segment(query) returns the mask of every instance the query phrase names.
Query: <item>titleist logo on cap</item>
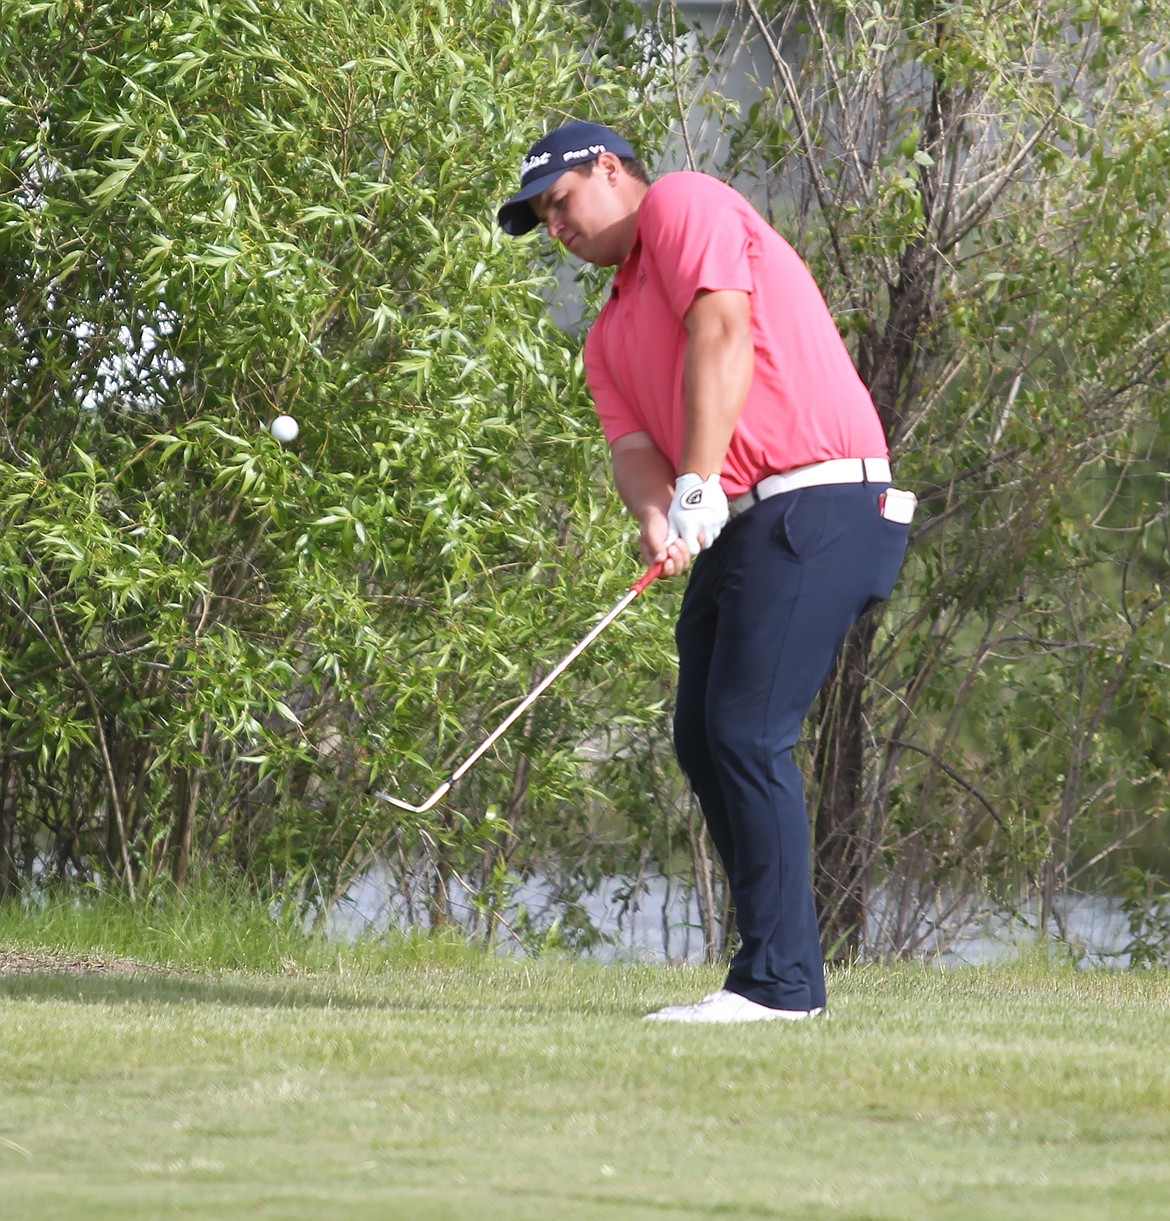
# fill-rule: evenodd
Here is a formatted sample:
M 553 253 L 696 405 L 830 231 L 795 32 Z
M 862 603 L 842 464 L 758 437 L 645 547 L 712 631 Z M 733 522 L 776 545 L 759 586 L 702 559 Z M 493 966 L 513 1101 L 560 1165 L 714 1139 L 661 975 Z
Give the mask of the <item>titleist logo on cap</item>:
M 522 180 L 533 170 L 547 164 L 551 157 L 551 153 L 547 151 L 539 155 L 525 158 L 522 163 L 521 168 L 521 176 Z

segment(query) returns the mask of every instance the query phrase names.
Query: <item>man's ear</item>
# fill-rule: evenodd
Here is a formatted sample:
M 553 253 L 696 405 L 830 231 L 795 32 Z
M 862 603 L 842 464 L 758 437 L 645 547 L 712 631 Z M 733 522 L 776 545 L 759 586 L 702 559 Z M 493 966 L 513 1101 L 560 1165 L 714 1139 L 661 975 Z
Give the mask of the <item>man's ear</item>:
M 617 177 L 623 170 L 621 160 L 616 154 L 607 151 L 602 153 L 595 159 L 595 164 L 605 175 L 608 181 L 615 181 Z

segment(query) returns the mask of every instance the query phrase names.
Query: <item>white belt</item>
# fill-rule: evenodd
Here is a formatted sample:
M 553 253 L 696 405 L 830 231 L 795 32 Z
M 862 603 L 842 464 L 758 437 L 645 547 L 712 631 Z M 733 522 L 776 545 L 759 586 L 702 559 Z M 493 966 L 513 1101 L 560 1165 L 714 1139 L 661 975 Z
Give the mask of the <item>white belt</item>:
M 760 501 L 776 495 L 814 486 L 835 484 L 888 483 L 892 480 L 890 462 L 884 458 L 849 458 L 829 460 L 799 467 L 763 478 L 751 489 L 731 502 L 729 508 L 732 516 L 739 514 Z

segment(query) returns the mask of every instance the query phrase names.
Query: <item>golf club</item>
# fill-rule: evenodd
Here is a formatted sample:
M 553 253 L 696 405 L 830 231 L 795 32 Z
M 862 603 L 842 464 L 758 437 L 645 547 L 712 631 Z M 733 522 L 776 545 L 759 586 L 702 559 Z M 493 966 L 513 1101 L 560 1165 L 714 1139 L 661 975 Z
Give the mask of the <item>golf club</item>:
M 400 809 L 416 814 L 424 813 L 434 807 L 462 777 L 575 659 L 643 592 L 661 575 L 663 564 L 656 563 L 632 586 L 615 606 L 606 614 L 540 682 L 535 685 L 505 719 L 447 779 L 422 804 L 414 805 L 381 791 L 376 792 L 376 796 Z

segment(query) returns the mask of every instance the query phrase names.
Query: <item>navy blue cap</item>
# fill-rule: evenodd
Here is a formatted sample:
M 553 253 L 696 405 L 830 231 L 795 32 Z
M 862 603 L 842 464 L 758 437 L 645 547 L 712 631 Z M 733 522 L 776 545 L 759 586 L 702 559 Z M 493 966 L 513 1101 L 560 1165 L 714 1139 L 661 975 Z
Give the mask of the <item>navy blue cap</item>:
M 549 187 L 564 173 L 576 166 L 593 162 L 602 152 L 610 152 L 621 158 L 632 158 L 636 156 L 628 142 L 607 127 L 589 122 L 577 121 L 565 125 L 547 134 L 532 146 L 521 165 L 521 189 L 498 210 L 498 222 L 509 235 L 523 235 L 540 223 L 529 202 Z

